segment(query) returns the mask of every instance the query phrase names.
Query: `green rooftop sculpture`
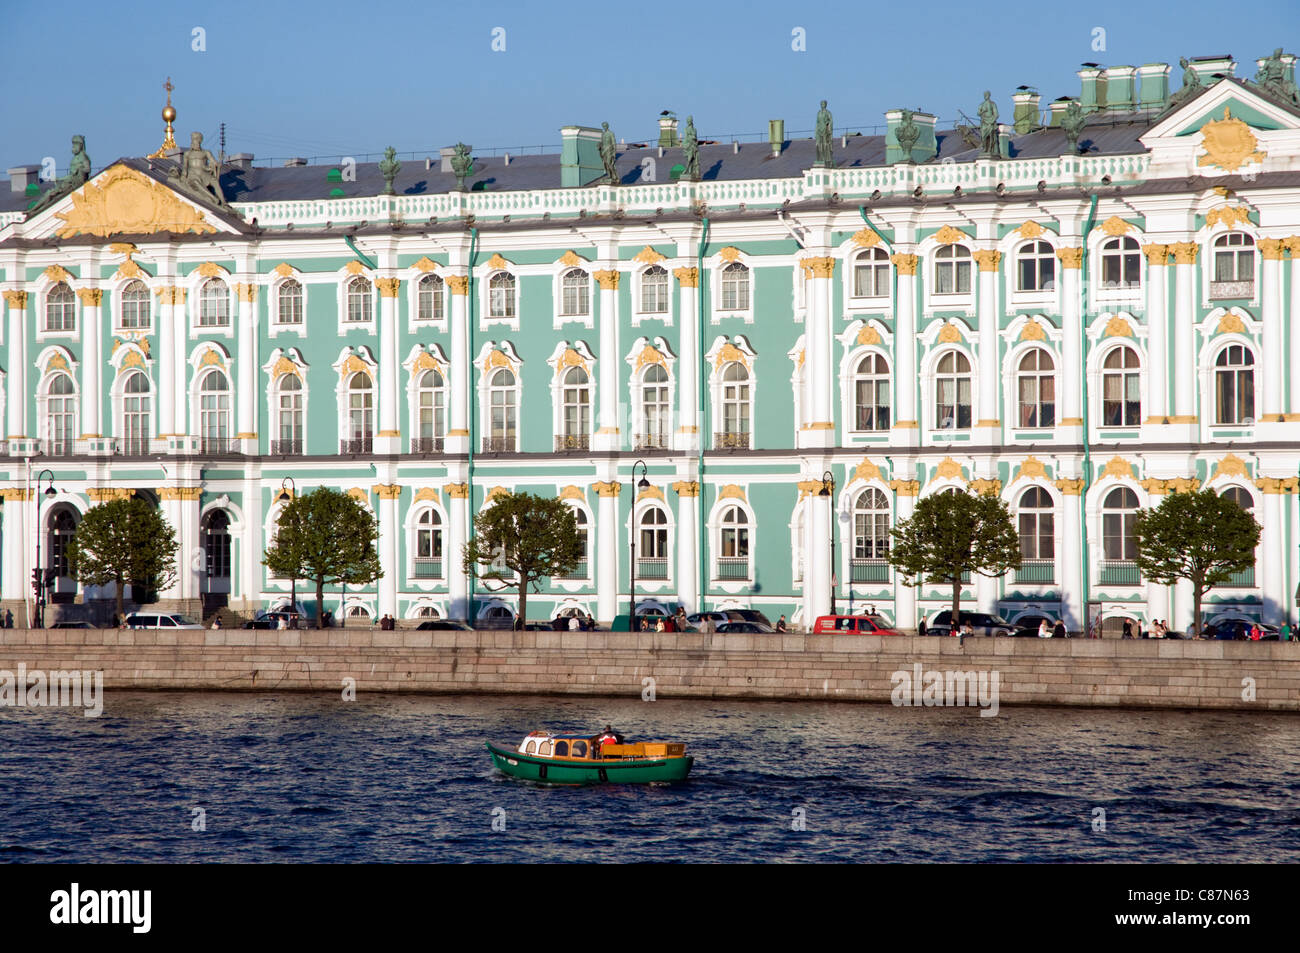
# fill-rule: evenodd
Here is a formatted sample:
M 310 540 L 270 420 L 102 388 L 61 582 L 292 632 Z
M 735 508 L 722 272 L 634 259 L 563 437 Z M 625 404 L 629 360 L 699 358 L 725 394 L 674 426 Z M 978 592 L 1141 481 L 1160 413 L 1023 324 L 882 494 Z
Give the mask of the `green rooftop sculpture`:
M 87 182 L 91 173 L 91 162 L 85 151 L 85 137 L 78 134 L 72 137 L 72 155 L 68 174 L 57 179 L 53 187 L 35 201 L 28 213 L 29 217 L 50 206 Z
M 401 169 L 401 164 L 396 157 L 396 151 L 394 147 L 390 146 L 385 149 L 383 159 L 378 163 L 378 168 L 385 181 L 385 186 L 382 195 L 395 195 L 393 181 Z
M 683 171 L 680 176 L 680 180 L 691 181 L 698 181 L 700 177 L 699 150 L 698 138 L 693 122 L 693 116 L 688 116 L 683 139 L 683 146 L 685 162 Z
M 816 167 L 827 168 L 834 168 L 834 163 L 832 153 L 833 122 L 832 116 L 827 107 L 827 100 L 821 100 L 820 109 L 817 115 L 815 129 Z

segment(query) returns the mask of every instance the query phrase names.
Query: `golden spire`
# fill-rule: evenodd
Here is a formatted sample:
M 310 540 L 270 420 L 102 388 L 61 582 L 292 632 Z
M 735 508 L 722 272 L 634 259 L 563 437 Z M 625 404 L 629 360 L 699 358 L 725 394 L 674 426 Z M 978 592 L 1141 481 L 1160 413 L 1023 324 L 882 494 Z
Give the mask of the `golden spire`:
M 162 117 L 166 123 L 165 136 L 163 143 L 157 151 L 151 154 L 146 158 L 164 158 L 167 152 L 177 149 L 173 131 L 173 123 L 176 117 L 176 111 L 171 104 L 170 94 L 174 87 L 169 77 L 164 85 L 167 95 L 166 105 L 162 111 Z

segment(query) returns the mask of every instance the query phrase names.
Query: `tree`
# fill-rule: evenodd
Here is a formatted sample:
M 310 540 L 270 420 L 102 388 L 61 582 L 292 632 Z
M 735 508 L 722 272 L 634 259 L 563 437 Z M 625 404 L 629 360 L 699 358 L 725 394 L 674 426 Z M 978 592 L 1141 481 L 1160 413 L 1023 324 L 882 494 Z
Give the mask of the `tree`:
M 571 508 L 560 500 L 520 493 L 499 496 L 474 518 L 475 536 L 464 546 L 463 563 L 464 571 L 486 582 L 499 582 L 502 590 L 513 586 L 518 592 L 518 611 L 516 627 L 526 621 L 526 600 L 529 587 L 539 592 L 541 578 L 563 576 L 574 572 L 584 555 L 582 541 Z
M 924 497 L 918 501 L 913 516 L 892 529 L 893 544 L 888 555 L 889 562 L 902 573 L 906 584 L 915 585 L 922 575 L 935 580 L 950 580 L 952 587 L 951 620 L 955 629 L 959 620 L 960 592 L 962 573 L 973 572 L 988 576 L 998 576 L 1020 564 L 1021 556 L 1018 535 L 1007 505 L 996 496 L 951 490 Z
M 283 578 L 315 580 L 318 628 L 324 628 L 324 588 L 328 584 L 366 585 L 383 576 L 376 547 L 379 534 L 377 521 L 363 505 L 345 493 L 325 487 L 319 487 L 287 503 L 279 517 L 275 542 L 265 550 L 263 562 L 274 575 Z
M 90 508 L 78 526 L 66 552 L 70 572 L 84 585 L 104 586 L 115 582 L 117 614 L 124 613 L 124 585 L 129 582 L 137 602 L 142 592 L 170 587 L 176 580 L 175 558 L 178 546 L 174 530 L 158 509 L 145 499 L 134 496 L 106 501 Z
M 1137 548 L 1136 563 L 1143 575 L 1156 582 L 1172 586 L 1179 579 L 1188 579 L 1193 587 L 1194 631 L 1199 637 L 1201 625 L 1201 606 L 1203 594 L 1210 589 L 1228 582 L 1233 574 L 1253 567 L 1261 530 L 1256 520 L 1233 500 L 1207 489 L 1194 492 L 1176 492 L 1165 496 L 1157 508 L 1138 511 L 1134 525 Z

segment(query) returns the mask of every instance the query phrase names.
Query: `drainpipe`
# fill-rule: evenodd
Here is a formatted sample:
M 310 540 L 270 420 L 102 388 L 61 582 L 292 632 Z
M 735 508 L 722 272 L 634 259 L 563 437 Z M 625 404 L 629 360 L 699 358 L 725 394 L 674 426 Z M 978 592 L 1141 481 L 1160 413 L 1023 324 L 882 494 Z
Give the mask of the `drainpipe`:
M 467 392 L 465 396 L 469 435 L 467 451 L 467 502 L 471 512 L 467 519 L 467 542 L 472 541 L 474 537 L 473 504 L 473 484 L 475 433 L 477 415 L 473 407 L 474 389 L 472 377 L 474 354 L 473 344 L 474 336 L 474 267 L 476 263 L 478 230 L 472 226 L 467 285 L 466 289 L 467 295 L 467 355 L 470 367 L 465 368 Z M 475 575 L 470 572 L 468 580 L 466 611 L 469 623 L 473 626 L 474 618 L 473 606 L 474 602 Z
M 1087 369 L 1088 349 L 1087 327 L 1090 301 L 1088 275 L 1088 237 L 1095 219 L 1098 197 L 1095 193 L 1091 198 L 1088 215 L 1084 226 L 1081 257 L 1080 294 L 1081 378 L 1082 385 L 1081 406 L 1083 423 L 1082 436 L 1084 453 L 1083 486 L 1080 493 L 1081 563 L 1083 621 L 1085 638 L 1089 635 L 1088 622 L 1088 608 L 1090 592 L 1090 571 L 1088 532 L 1086 521 L 1086 498 L 1090 488 L 1092 475 L 1090 459 L 1090 430 Z
M 705 215 L 702 219 L 702 234 L 697 250 L 697 315 L 700 330 L 697 334 L 697 398 L 699 405 L 697 421 L 704 425 L 705 389 L 705 333 L 706 329 L 703 261 L 709 233 L 709 219 Z M 703 507 L 705 488 L 704 478 L 705 472 L 704 445 L 706 428 L 700 426 L 697 430 L 697 468 L 699 511 L 697 518 L 697 562 L 699 575 L 697 612 L 704 611 L 707 578 L 706 567 L 708 556 L 706 546 L 706 521 Z
M 361 252 L 350 235 L 344 235 L 344 240 L 348 246 L 363 264 L 368 268 L 372 270 L 377 268 L 377 263 Z

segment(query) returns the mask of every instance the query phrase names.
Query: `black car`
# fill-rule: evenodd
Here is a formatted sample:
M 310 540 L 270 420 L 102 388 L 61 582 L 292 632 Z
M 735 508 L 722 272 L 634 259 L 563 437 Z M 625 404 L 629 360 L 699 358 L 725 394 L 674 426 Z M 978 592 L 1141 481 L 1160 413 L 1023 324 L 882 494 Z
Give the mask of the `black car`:
M 774 633 L 774 629 L 768 625 L 753 621 L 731 621 L 718 624 L 716 631 L 720 634 L 769 634 Z
M 294 629 L 302 627 L 302 620 L 297 612 L 276 610 L 265 612 L 242 625 L 242 629 L 254 629 L 263 630 L 280 628 L 280 619 L 284 620 L 285 628 Z
M 1250 632 L 1252 625 L 1257 625 L 1261 631 L 1260 641 L 1280 641 L 1279 627 L 1269 624 L 1252 622 L 1234 619 L 1217 625 L 1216 639 L 1250 641 Z
M 1011 636 L 1016 630 L 1016 626 L 999 616 L 985 613 L 960 611 L 960 623 L 963 627 L 969 621 L 975 636 Z M 929 625 L 929 634 L 939 636 L 947 636 L 951 629 L 951 610 L 944 610 L 937 615 Z
M 472 631 L 473 627 L 466 622 L 460 620 L 438 619 L 430 619 L 422 622 L 417 626 L 417 630 L 447 630 Z

